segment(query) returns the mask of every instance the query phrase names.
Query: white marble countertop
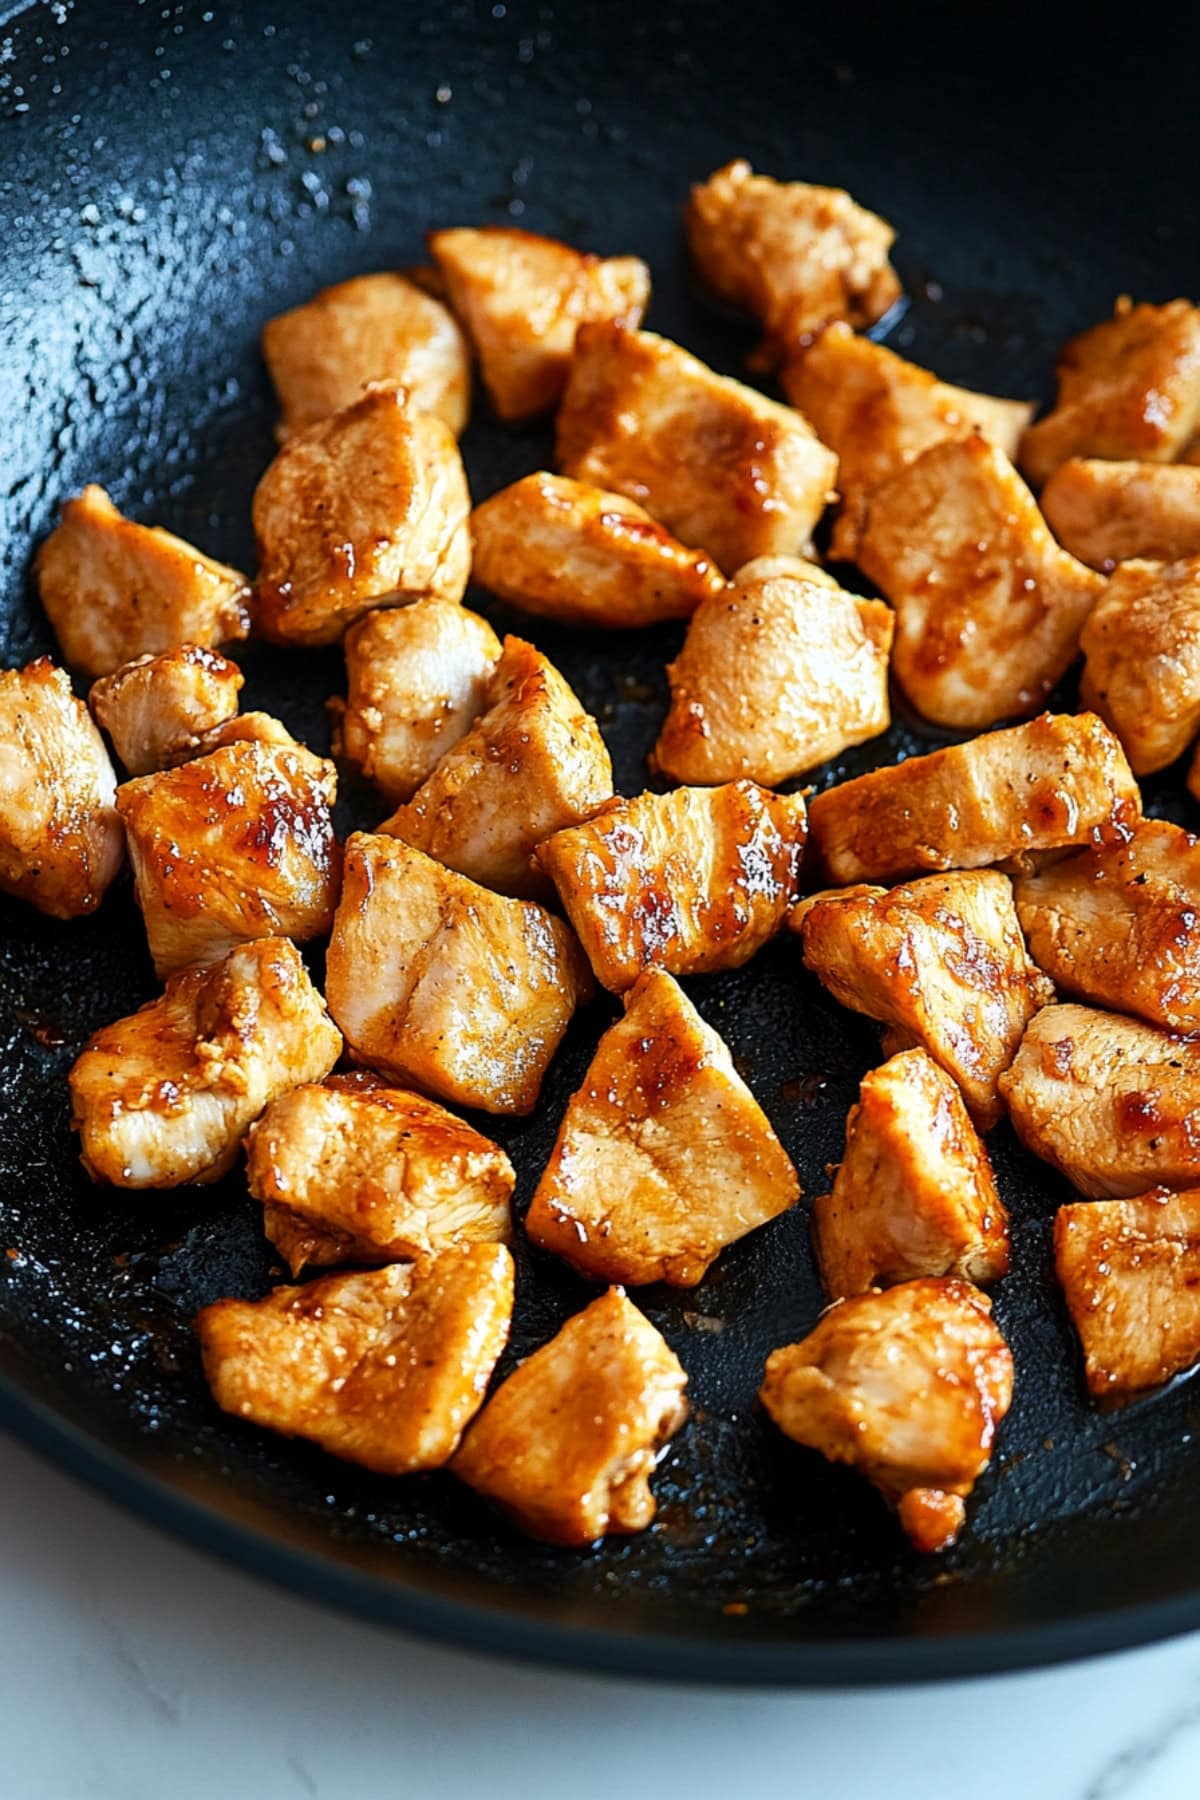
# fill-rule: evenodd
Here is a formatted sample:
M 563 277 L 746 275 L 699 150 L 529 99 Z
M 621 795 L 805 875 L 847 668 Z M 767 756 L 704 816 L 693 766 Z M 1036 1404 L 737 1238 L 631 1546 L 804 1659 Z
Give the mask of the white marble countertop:
M 897 1691 L 785 1695 L 674 1688 L 549 1673 L 458 1655 L 352 1622 L 270 1589 L 149 1530 L 5 1439 L 0 1497 L 0 1717 L 0 1791 L 7 1800 L 213 1800 L 214 1794 L 277 1800 L 587 1800 L 630 1790 L 658 1799 L 827 1795 L 843 1800 L 912 1800 L 957 1795 L 989 1800 L 1194 1800 L 1200 1792 L 1200 1637 L 1034 1675 Z

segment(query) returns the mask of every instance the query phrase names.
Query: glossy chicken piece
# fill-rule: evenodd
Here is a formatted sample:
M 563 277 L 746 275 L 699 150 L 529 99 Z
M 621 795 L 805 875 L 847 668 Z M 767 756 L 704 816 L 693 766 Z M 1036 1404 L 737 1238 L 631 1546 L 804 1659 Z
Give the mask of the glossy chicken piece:
M 206 1375 L 219 1407 L 256 1425 L 313 1442 L 329 1453 L 385 1475 L 396 1476 L 442 1467 L 454 1455 L 464 1429 L 481 1405 L 491 1373 L 507 1339 L 512 1310 L 513 1270 L 510 1254 L 502 1245 L 469 1245 L 407 1265 L 325 1277 L 298 1287 L 280 1287 L 259 1301 L 222 1300 L 203 1309 L 196 1319 Z
M 105 746 L 83 703 L 74 697 L 67 675 L 44 656 L 22 668 L 0 671 L 0 888 L 32 903 L 43 912 L 63 919 L 93 912 L 124 862 L 124 835 L 115 807 L 116 778 Z
M 684 547 L 633 500 L 560 476 L 539 472 L 526 476 L 475 508 L 471 520 L 474 549 L 473 581 L 527 612 L 566 624 L 609 629 L 632 628 L 690 616 L 703 599 L 724 589 L 724 577 L 704 552 Z
M 1105 586 L 1102 576 L 1078 562 L 1054 541 L 1029 491 L 1001 450 L 974 435 L 934 445 L 869 496 L 855 560 L 896 608 L 896 636 L 892 663 L 897 680 L 917 710 L 938 724 L 977 729 L 1039 706 L 1076 656 L 1081 628 Z
M 1041 510 L 1059 542 L 1079 560 L 1106 573 L 1125 561 L 1136 559 L 1171 562 L 1200 555 L 1200 467 L 1140 462 L 1116 462 L 1072 458 L 1058 466 L 1040 496 Z
M 337 790 L 333 765 L 302 748 L 276 748 L 256 742 L 236 742 L 173 769 L 127 782 L 117 792 L 117 807 L 125 826 L 136 888 L 156 969 L 161 977 L 189 964 L 211 962 L 238 943 L 257 938 L 286 936 L 301 942 L 328 931 L 337 897 L 339 854 L 330 810 Z
M 252 509 L 259 559 L 257 626 L 277 643 L 313 645 L 335 642 L 357 617 L 375 607 L 432 597 L 459 601 L 470 571 L 469 491 L 454 435 L 442 421 L 411 406 L 402 388 L 377 385 L 344 410 L 291 436 L 258 483 Z
M 1033 852 L 1125 837 L 1140 814 L 1140 795 L 1117 738 L 1095 715 L 1044 715 L 1021 726 L 994 732 L 874 771 L 813 796 L 809 808 L 810 832 L 827 874 L 838 884 L 898 878 L 930 870 L 978 867 Z
M 452 305 L 474 343 L 484 384 L 496 414 L 503 420 L 519 420 L 553 409 L 562 393 L 578 327 L 586 321 L 613 321 L 637 327 L 650 296 L 650 271 L 632 255 L 603 259 L 514 227 L 493 226 L 478 229 L 456 228 L 430 233 L 428 244 Z
M 835 1303 L 803 1342 L 777 1350 L 768 1358 L 760 1399 L 785 1435 L 832 1460 L 858 1468 L 897 1509 L 900 1523 L 916 1549 L 934 1553 L 951 1545 L 965 1521 L 965 1501 L 990 1460 L 995 1434 L 1008 1409 L 1012 1390 L 1012 1356 L 990 1316 L 990 1299 L 961 1279 L 920 1279 Z
M 745 777 L 770 786 L 811 769 L 850 746 L 878 735 L 889 726 L 888 665 L 895 616 L 882 602 L 859 598 L 824 580 L 777 575 L 750 581 L 740 574 L 737 583 L 702 603 L 689 625 L 683 648 L 668 670 L 672 702 L 653 754 L 653 766 L 676 782 L 724 783 Z
M 997 1081 L 1014 1057 L 1029 1020 L 1053 998 L 1053 985 L 1030 961 L 1018 923 L 1009 880 L 996 871 L 987 870 L 924 878 L 881 895 L 863 894 L 825 899 L 807 911 L 801 927 L 804 961 L 841 1004 L 890 1026 L 889 1049 L 919 1044 L 957 1082 L 980 1129 L 988 1129 L 1002 1114 Z
M 449 1102 L 494 1113 L 528 1113 L 577 1003 L 590 996 L 591 982 L 585 960 L 568 928 L 536 904 L 496 896 L 393 838 L 357 833 L 347 840 L 343 888 L 327 956 L 326 989 L 331 1012 L 345 1034 L 355 1060 L 375 1068 L 400 1085 L 415 1085 Z
M 687 1419 L 686 1373 L 660 1334 L 618 1288 L 613 1288 L 567 1322 L 556 1336 L 523 1362 L 496 1391 L 470 1429 L 452 1466 L 454 1474 L 505 1511 L 525 1532 L 558 1546 L 584 1546 L 606 1535 L 638 1532 L 651 1524 L 657 1508 L 648 1483 L 662 1448 Z
M 845 1153 L 830 1191 L 813 1202 L 814 1235 L 824 1285 L 833 1300 L 923 1276 L 957 1275 L 984 1285 L 1005 1275 L 1009 1266 L 1009 1228 L 987 1153 L 973 1126 L 956 1083 L 920 1048 L 899 1053 L 863 1078 L 858 1102 L 849 1112 Z
M 40 596 L 68 664 L 95 680 L 141 655 L 154 654 L 189 642 L 212 647 L 246 638 L 250 627 L 248 582 L 241 573 L 210 558 L 161 528 L 144 526 L 122 516 L 102 487 L 92 484 L 64 505 L 59 525 L 40 548 L 35 565 Z
M 164 994 L 132 1015 L 101 1029 L 92 1037 L 72 1069 L 70 1079 L 74 1126 L 81 1135 L 82 1161 L 93 1179 L 125 1188 L 161 1188 L 216 1180 L 233 1166 L 248 1127 L 274 1098 L 297 1084 L 322 1080 L 336 1061 L 343 1045 L 294 945 L 277 937 L 241 946 L 211 967 L 189 969 L 168 979 Z
M 798 413 L 729 378 L 720 376 L 676 344 L 653 334 L 603 324 L 582 327 L 557 422 L 557 459 L 564 474 L 637 501 L 682 542 L 705 550 L 723 570 L 731 570 L 759 555 L 797 555 L 805 550 L 812 530 L 834 492 L 838 462 Z
M 190 643 L 152 657 L 139 658 L 95 682 L 87 696 L 94 717 L 109 735 L 120 761 L 132 777 L 148 774 L 184 760 L 202 750 L 204 737 L 236 715 L 243 676 L 238 666 L 214 650 Z
M 664 795 L 646 793 L 632 800 L 614 800 L 586 823 L 556 833 L 539 847 L 535 860 L 552 881 L 599 982 L 616 993 L 628 988 L 645 967 L 659 967 L 680 976 L 742 966 L 778 930 L 795 895 L 807 829 L 803 796 L 775 796 L 747 781 L 716 788 L 680 788 Z
M 1200 726 L 1200 560 L 1200 556 L 1172 564 L 1130 561 L 1117 568 L 1086 624 L 1080 641 L 1086 658 L 1080 690 L 1081 701 L 1106 720 L 1120 738 L 1135 774 L 1147 774 L 1167 766 L 1188 747 Z
M 758 1103 L 736 1072 L 726 1044 L 703 1020 L 672 977 L 656 969 L 640 976 L 625 998 L 625 1014 L 602 1038 L 581 1088 L 572 1097 L 526 1218 L 526 1231 L 536 1244 L 559 1255 L 586 1277 L 632 1285 L 661 1281 L 685 1288 L 698 1284 L 722 1249 L 792 1206 L 801 1192 L 796 1172 Z

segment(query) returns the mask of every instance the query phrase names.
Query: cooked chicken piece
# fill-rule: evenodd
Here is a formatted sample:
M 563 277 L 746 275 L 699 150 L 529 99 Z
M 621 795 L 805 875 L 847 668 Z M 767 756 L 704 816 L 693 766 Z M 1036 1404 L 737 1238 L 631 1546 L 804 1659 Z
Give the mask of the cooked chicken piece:
M 212 649 L 190 643 L 152 657 L 140 657 L 94 683 L 87 698 L 95 718 L 108 734 L 121 761 L 131 776 L 147 774 L 185 760 L 202 749 L 204 736 L 237 715 L 239 694 L 244 678 L 238 666 Z
M 1123 838 L 1140 815 L 1140 794 L 1117 739 L 1095 715 L 1044 715 L 1021 726 L 994 732 L 874 771 L 813 796 L 808 809 L 812 840 L 828 873 L 838 884 L 892 879 L 930 870 L 979 867 L 1024 853 Z
M 211 967 L 189 969 L 170 978 L 162 996 L 94 1034 L 70 1072 L 74 1127 L 80 1132 L 83 1164 L 94 1179 L 125 1188 L 160 1188 L 216 1180 L 234 1164 L 246 1130 L 270 1102 L 296 1084 L 321 1080 L 335 1064 L 343 1045 L 294 945 L 277 937 L 241 946 Z
M 775 575 L 752 581 L 739 580 L 701 604 L 690 623 L 680 655 L 667 667 L 672 701 L 652 757 L 652 766 L 676 782 L 723 783 L 745 777 L 770 786 L 812 769 L 829 758 L 886 730 L 889 724 L 888 663 L 895 616 L 882 602 L 859 598 L 824 580 Z
M 750 586 L 760 581 L 776 577 L 787 577 L 819 583 L 835 589 L 841 587 L 837 578 L 820 564 L 806 557 L 794 556 L 759 556 L 740 566 L 730 578 L 729 585 L 740 587 Z
M 272 1103 L 247 1138 L 247 1172 L 251 1195 L 263 1204 L 266 1235 L 280 1250 L 296 1277 L 308 1266 L 385 1263 L 433 1254 L 457 1243 L 510 1241 L 509 1202 L 515 1179 L 510 1159 L 496 1145 L 432 1101 L 366 1077 L 332 1077 L 327 1084 L 299 1086 Z
M 559 673 L 533 645 L 509 636 L 487 686 L 486 709 L 469 732 L 447 750 L 410 802 L 399 807 L 379 828 L 483 885 L 520 897 L 546 893 L 548 884 L 530 860 L 534 848 L 549 835 L 589 816 L 613 796 L 611 761 L 596 723 Z
M 185 643 L 213 646 L 246 638 L 249 630 L 249 586 L 243 574 L 210 558 L 160 527 L 146 527 L 122 516 L 102 487 L 92 484 L 64 505 L 59 525 L 42 545 L 35 564 L 40 596 L 68 664 L 95 680 L 139 656 L 157 653 Z
M 834 1300 L 921 1276 L 957 1275 L 984 1284 L 1006 1275 L 1009 1265 L 1009 1228 L 987 1153 L 968 1115 L 958 1087 L 923 1049 L 912 1049 L 897 1054 L 863 1078 L 858 1103 L 849 1110 L 845 1156 L 836 1172 L 833 1188 L 813 1201 L 814 1234 L 824 1285 Z
M 965 1500 L 989 1462 L 995 1434 L 1008 1409 L 1012 1390 L 1012 1356 L 990 1316 L 991 1300 L 960 1279 L 931 1277 L 836 1302 L 801 1343 L 777 1350 L 768 1358 L 760 1399 L 784 1434 L 833 1461 L 857 1467 L 897 1509 L 901 1525 L 917 1550 L 934 1552 L 950 1546 L 965 1521 Z
M 1200 1182 L 1200 1135 L 1195 1128 L 1200 1101 L 1200 1045 L 1119 1015 L 1065 1003 L 1046 1007 L 1031 1023 L 1011 1067 L 999 1082 L 1016 1131 L 1028 1148 L 1061 1171 L 1083 1194 L 1093 1197 L 1136 1195 L 1157 1184 L 1179 1189 Z
M 1053 985 L 1031 962 L 1020 930 L 1009 880 L 994 870 L 927 877 L 880 895 L 833 896 L 808 909 L 802 925 L 804 961 L 841 1004 L 892 1027 L 888 1049 L 922 1045 L 936 1063 L 957 1081 L 980 1128 L 987 1130 L 1002 1114 L 996 1083 L 1015 1055 L 1028 1021 L 1054 997 Z
M 488 622 L 455 602 L 428 598 L 405 608 L 376 610 L 351 627 L 345 639 L 348 692 L 345 704 L 331 702 L 339 714 L 334 752 L 353 761 L 393 805 L 408 799 L 433 771 L 442 755 L 463 737 L 487 704 L 488 684 L 501 654 L 501 645 Z
M 479 359 L 481 375 L 495 412 L 504 420 L 520 420 L 554 408 L 562 393 L 579 326 L 586 321 L 615 321 L 635 328 L 640 322 L 650 296 L 650 271 L 636 256 L 603 259 L 517 228 L 497 226 L 476 229 L 456 228 L 430 233 L 428 244 L 453 307 L 469 333 Z
M 1136 1198 L 1069 1204 L 1058 1209 L 1054 1228 L 1055 1262 L 1070 1313 L 1084 1349 L 1087 1386 L 1093 1395 L 1104 1398 L 1159 1385 L 1200 1360 L 1200 1189 L 1176 1194 L 1159 1188 Z
M 795 895 L 807 829 L 805 802 L 801 795 L 775 796 L 747 781 L 716 788 L 681 788 L 664 795 L 646 793 L 632 800 L 614 800 L 587 823 L 555 833 L 537 849 L 536 863 L 550 876 L 599 982 L 616 993 L 624 990 L 649 966 L 681 976 L 740 967 L 778 930 Z
M 869 496 L 856 552 L 857 564 L 891 601 L 896 613 L 894 675 L 915 707 L 930 720 L 955 727 L 978 728 L 1037 707 L 1062 676 L 1077 653 L 1080 630 L 1105 586 L 1103 577 L 1081 564 L 1055 543 L 1029 491 L 1001 450 L 974 435 L 933 445 Z
M 797 412 L 715 372 L 677 345 L 657 335 L 609 325 L 582 326 L 557 421 L 557 456 L 564 474 L 637 501 L 684 543 L 706 550 L 725 571 L 758 556 L 800 554 L 835 488 L 837 460 Z
M 385 1475 L 400 1475 L 441 1467 L 453 1457 L 465 1428 L 481 1404 L 489 1379 L 507 1339 L 512 1309 L 514 1266 L 504 1246 L 478 1244 L 452 1249 L 409 1265 L 326 1277 L 299 1287 L 279 1287 L 259 1301 L 224 1299 L 203 1309 L 196 1319 L 206 1374 L 218 1405 L 225 1411 L 266 1428 L 314 1442 L 327 1452 Z
M 343 886 L 327 957 L 327 992 L 330 1009 L 346 1036 L 354 1058 L 402 1084 L 418 1086 L 450 1102 L 494 1113 L 528 1113 L 533 1109 L 543 1077 L 578 1002 L 589 997 L 592 985 L 585 960 L 568 928 L 536 904 L 497 896 L 393 838 L 356 832 L 347 840 Z
M 1033 412 L 1031 404 L 976 393 L 942 382 L 930 372 L 839 322 L 825 329 L 808 350 L 785 366 L 782 379 L 785 392 L 839 458 L 838 485 L 842 500 L 831 543 L 831 555 L 855 561 L 869 495 L 937 441 L 964 439 L 977 432 L 1010 457 L 1015 457 L 1019 439 Z
M 337 790 L 333 765 L 302 748 L 276 748 L 256 742 L 235 742 L 176 768 L 127 782 L 117 792 L 117 807 L 125 826 L 136 888 L 157 973 L 162 977 L 189 964 L 213 962 L 240 941 L 286 935 L 300 942 L 328 931 L 337 897 L 339 854 L 330 810 Z
M 1182 298 L 1160 306 L 1132 303 L 1126 297 L 1118 301 L 1113 316 L 1067 343 L 1058 362 L 1058 397 L 1054 409 L 1025 432 L 1020 451 L 1021 466 L 1035 486 L 1043 484 L 1063 461 L 1078 456 L 1118 461 L 1173 462 L 1200 430 L 1200 310 Z
M 1200 727 L 1200 558 L 1166 564 L 1134 560 L 1119 565 L 1085 625 L 1080 641 L 1086 659 L 1080 689 L 1081 703 L 1093 709 L 1113 727 L 1136 774 L 1148 774 L 1168 765 L 1186 749 Z
M 686 1373 L 660 1334 L 618 1288 L 610 1290 L 566 1323 L 555 1337 L 519 1365 L 492 1397 L 470 1429 L 452 1467 L 455 1475 L 504 1509 L 524 1531 L 553 1544 L 582 1547 L 608 1534 L 640 1532 L 652 1522 L 657 1508 L 648 1484 L 662 1448 L 687 1418 Z
M 200 741 L 199 752 L 204 755 L 230 744 L 247 742 L 260 744 L 268 747 L 300 750 L 304 748 L 279 720 L 272 715 L 258 710 L 237 715 L 215 729 L 204 734 Z
M 252 505 L 260 568 L 256 589 L 259 629 L 275 642 L 313 645 L 337 641 L 351 622 L 369 609 L 425 598 L 461 599 L 470 571 L 469 491 L 454 435 L 441 420 L 411 407 L 402 388 L 375 386 L 343 411 L 296 434 L 282 448 L 258 484 Z
M 856 883 L 841 887 L 828 887 L 803 894 L 789 910 L 786 919 L 787 928 L 801 936 L 803 924 L 809 913 L 816 905 L 827 900 L 885 896 L 889 890 L 882 885 L 867 883 Z
M 1041 510 L 1059 542 L 1081 561 L 1105 573 L 1131 558 L 1170 562 L 1200 555 L 1200 468 L 1168 464 L 1071 459 L 1059 465 L 1041 494 Z
M 406 389 L 413 407 L 441 419 L 456 436 L 466 427 L 470 404 L 470 354 L 463 332 L 451 311 L 402 274 L 387 272 L 359 276 L 318 292 L 309 302 L 270 320 L 262 331 L 262 349 L 283 412 L 277 434 L 281 440 L 352 405 L 371 383 L 393 384 Z

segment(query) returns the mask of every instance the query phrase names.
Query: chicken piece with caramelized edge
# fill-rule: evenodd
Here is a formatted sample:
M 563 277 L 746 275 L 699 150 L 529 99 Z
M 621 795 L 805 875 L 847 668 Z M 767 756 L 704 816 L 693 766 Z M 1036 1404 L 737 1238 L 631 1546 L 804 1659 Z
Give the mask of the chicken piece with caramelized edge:
M 995 1434 L 1009 1408 L 1012 1390 L 1012 1356 L 992 1319 L 990 1299 L 962 1279 L 923 1278 L 834 1303 L 802 1342 L 776 1350 L 768 1359 L 760 1398 L 770 1416 L 786 1436 L 864 1474 L 897 1510 L 901 1526 L 917 1550 L 934 1553 L 952 1544 L 966 1519 L 965 1501 L 990 1461 Z
M 1159 463 L 1121 462 L 1072 458 L 1058 466 L 1039 497 L 1042 512 L 1059 542 L 1079 560 L 1106 573 L 1125 561 L 1136 559 L 1170 562 L 1200 556 L 1200 468 Z
M 238 697 L 244 678 L 238 666 L 214 650 L 190 643 L 157 655 L 138 658 L 94 683 L 87 697 L 92 713 L 109 736 L 122 764 L 132 777 L 149 774 L 185 760 L 203 750 L 205 736 L 237 716 Z
M 662 1449 L 687 1418 L 686 1373 L 661 1335 L 617 1287 L 568 1320 L 555 1337 L 520 1364 L 492 1396 L 467 1433 L 451 1471 L 502 1509 L 526 1532 L 551 1544 L 580 1548 L 607 1535 L 639 1532 L 652 1522 L 657 1507 L 648 1484 Z
M 1134 773 L 1141 775 L 1166 767 L 1188 747 L 1200 726 L 1200 560 L 1199 556 L 1168 565 L 1138 560 L 1124 562 L 1112 576 L 1084 628 L 1081 641 L 1085 662 L 1080 688 L 1080 700 L 1106 720 L 1120 738 Z

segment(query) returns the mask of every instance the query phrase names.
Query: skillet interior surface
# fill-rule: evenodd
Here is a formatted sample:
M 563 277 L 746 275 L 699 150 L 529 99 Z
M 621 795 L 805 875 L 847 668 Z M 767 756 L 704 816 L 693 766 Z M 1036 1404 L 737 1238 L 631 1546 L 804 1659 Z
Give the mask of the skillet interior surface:
M 1197 82 L 1196 27 L 1167 21 L 1151 47 L 1043 35 L 1034 61 L 1008 28 L 968 42 L 958 13 L 872 23 L 765 5 L 571 8 L 542 5 L 145 6 L 67 2 L 19 10 L 0 31 L 0 659 L 9 666 L 54 647 L 28 581 L 29 557 L 63 497 L 95 478 L 126 508 L 250 568 L 249 497 L 272 452 L 273 405 L 256 347 L 262 321 L 333 279 L 419 260 L 423 230 L 438 224 L 510 220 L 604 252 L 638 252 L 656 277 L 649 323 L 735 375 L 755 334 L 695 291 L 679 249 L 678 213 L 688 183 L 739 152 L 768 172 L 842 184 L 894 222 L 909 304 L 887 341 L 953 380 L 1017 395 L 1045 395 L 1056 346 L 1127 292 L 1156 301 L 1200 290 L 1191 136 Z M 1088 1408 L 1048 1256 L 1050 1220 L 1067 1189 L 999 1127 L 993 1150 L 1014 1225 L 1015 1265 L 995 1304 L 1016 1356 L 1016 1399 L 956 1550 L 920 1560 L 863 1481 L 783 1442 L 752 1409 L 766 1351 L 809 1329 L 821 1308 L 804 1205 L 725 1253 L 700 1290 L 637 1295 L 689 1368 L 695 1414 L 660 1468 L 655 1528 L 587 1555 L 556 1553 L 517 1537 L 446 1476 L 388 1483 L 222 1417 L 207 1399 L 189 1321 L 201 1303 L 269 1286 L 271 1264 L 240 1174 L 212 1188 L 132 1198 L 90 1187 L 69 1132 L 65 1075 L 86 1034 L 156 991 L 127 879 L 93 920 L 60 926 L 13 902 L 0 905 L 0 1416 L 113 1493 L 247 1564 L 379 1618 L 515 1653 L 658 1674 L 769 1681 L 900 1679 L 1049 1660 L 1200 1623 L 1200 1392 L 1185 1382 L 1107 1417 Z M 845 1113 L 879 1048 L 873 1027 L 835 1007 L 782 941 L 741 972 L 688 984 L 782 1135 L 811 1198 L 840 1152 Z M 641 789 L 679 630 L 597 637 L 534 626 L 475 593 L 494 622 L 533 634 L 600 720 L 623 792 Z M 314 748 L 329 743 L 324 699 L 341 685 L 339 654 L 250 649 L 243 703 L 273 709 Z M 532 1120 L 488 1123 L 517 1163 L 520 1213 L 612 1004 L 601 1000 L 578 1016 Z M 585 1284 L 518 1240 L 519 1304 L 507 1369 L 588 1298 Z M 497 427 L 481 399 L 463 445 L 474 494 L 483 497 L 551 456 L 549 429 Z M 937 736 L 901 714 L 890 734 L 818 772 L 816 786 L 933 746 Z M 1190 824 L 1196 815 L 1177 769 L 1146 785 L 1148 809 Z M 348 790 L 342 821 L 377 822 L 382 806 Z

